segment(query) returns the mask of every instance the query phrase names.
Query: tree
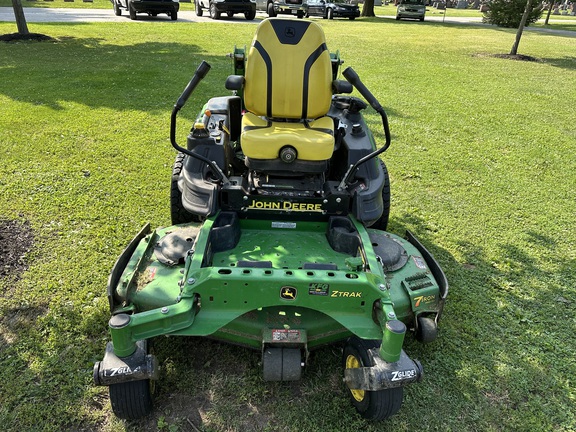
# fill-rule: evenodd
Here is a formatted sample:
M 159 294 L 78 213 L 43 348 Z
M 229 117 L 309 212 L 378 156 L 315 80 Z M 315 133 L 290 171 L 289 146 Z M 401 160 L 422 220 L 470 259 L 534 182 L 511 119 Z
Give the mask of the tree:
M 490 7 L 489 10 L 484 13 L 483 22 L 494 24 L 498 26 L 512 28 L 518 28 L 523 18 L 523 10 L 525 12 L 526 0 L 493 0 L 489 3 Z M 526 18 L 525 26 L 535 22 L 541 17 L 543 10 L 542 5 L 539 5 L 531 9 Z
M 361 14 L 362 17 L 373 17 L 375 16 L 374 7 L 374 0 L 365 0 L 364 3 Z
M 12 3 L 16 22 L 18 31 L 18 34 L 24 35 L 28 35 L 29 33 L 22 5 L 21 0 L 12 0 Z
M 532 3 L 531 5 L 532 0 L 527 0 L 526 6 L 519 25 L 515 40 L 510 53 L 511 56 L 516 56 L 518 47 L 523 31 L 525 25 L 531 12 L 532 8 Z

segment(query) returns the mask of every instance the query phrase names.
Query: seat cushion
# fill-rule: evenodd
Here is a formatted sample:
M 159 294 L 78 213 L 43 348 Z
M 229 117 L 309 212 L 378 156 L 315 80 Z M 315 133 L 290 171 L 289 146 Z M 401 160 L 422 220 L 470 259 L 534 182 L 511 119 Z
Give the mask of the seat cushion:
M 245 107 L 250 112 L 270 118 L 303 119 L 311 119 L 325 116 L 330 107 L 332 92 L 332 64 L 322 28 L 314 22 L 289 19 L 271 18 L 262 21 L 259 25 L 248 53 L 246 62 L 244 96 Z
M 246 113 L 243 117 L 242 124 L 241 145 L 245 156 L 251 159 L 262 159 L 267 160 L 279 158 L 280 150 L 286 146 L 290 146 L 297 150 L 297 159 L 304 161 L 321 161 L 331 159 L 334 147 L 334 123 L 332 118 L 324 117 L 311 121 L 285 122 L 269 121 L 250 113 Z

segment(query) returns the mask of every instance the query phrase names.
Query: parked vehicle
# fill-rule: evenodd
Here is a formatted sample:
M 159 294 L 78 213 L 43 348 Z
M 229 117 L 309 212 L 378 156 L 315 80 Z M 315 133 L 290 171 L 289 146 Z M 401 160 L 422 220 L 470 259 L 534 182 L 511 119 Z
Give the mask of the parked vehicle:
M 111 0 L 113 6 L 114 12 L 116 16 L 121 16 L 123 9 L 127 10 L 131 20 L 137 20 L 137 13 L 145 13 L 151 16 L 157 16 L 158 14 L 165 13 L 173 20 L 177 20 L 177 14 L 179 10 L 179 0 Z
M 306 6 L 306 16 L 320 16 L 326 19 L 332 19 L 335 17 L 343 17 L 352 20 L 360 16 L 360 8 L 355 4 L 346 3 L 344 0 L 327 1 L 323 0 L 308 0 Z
M 284 14 L 295 15 L 299 18 L 303 18 L 305 14 L 305 5 L 303 4 L 303 0 L 256 0 L 256 9 L 258 10 L 267 12 L 269 17 L 275 17 L 280 14 Z
M 401 0 L 397 7 L 396 21 L 402 18 L 419 19 L 420 21 L 424 21 L 426 11 L 425 0 Z
M 202 16 L 205 9 L 209 11 L 209 14 L 212 19 L 220 19 L 222 13 L 225 13 L 228 17 L 232 17 L 238 13 L 242 13 L 247 20 L 254 20 L 256 13 L 256 4 L 255 0 L 195 0 L 196 16 Z

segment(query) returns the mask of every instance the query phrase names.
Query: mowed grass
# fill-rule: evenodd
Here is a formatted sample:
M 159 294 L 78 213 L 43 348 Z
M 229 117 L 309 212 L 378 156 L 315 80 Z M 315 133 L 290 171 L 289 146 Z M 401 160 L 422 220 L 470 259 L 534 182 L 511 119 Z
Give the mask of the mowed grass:
M 105 290 L 108 273 L 120 252 L 146 221 L 157 227 L 169 225 L 169 181 L 174 154 L 168 140 L 170 109 L 201 60 L 207 60 L 213 68 L 185 108 L 180 123 L 180 142 L 205 99 L 227 93 L 223 84 L 232 67 L 227 55 L 235 46 L 249 45 L 255 26 L 229 23 L 192 24 L 167 22 L 59 25 L 29 24 L 31 31 L 51 35 L 56 42 L 0 44 L 0 218 L 30 221 L 36 244 L 25 258 L 30 267 L 19 280 L 0 279 L 0 423 L 4 430 L 23 430 L 340 431 L 402 431 L 425 430 L 460 431 L 575 431 L 574 338 L 575 329 L 576 235 L 574 230 L 576 169 L 575 74 L 574 38 L 525 32 L 519 52 L 541 60 L 523 63 L 490 56 L 509 52 L 515 33 L 511 30 L 372 19 L 330 22 L 317 19 L 326 32 L 329 49 L 338 50 L 388 110 L 394 141 L 384 157 L 391 175 L 393 197 L 390 230 L 401 234 L 409 228 L 426 244 L 442 265 L 452 286 L 437 341 L 425 347 L 407 338 L 406 352 L 422 361 L 426 373 L 422 383 L 406 387 L 403 407 L 399 414 L 381 425 L 359 419 L 345 395 L 338 345 L 313 352 L 301 382 L 287 384 L 262 382 L 258 353 L 201 339 L 159 339 L 155 345 L 162 367 L 154 413 L 144 421 L 123 423 L 112 415 L 106 389 L 92 386 L 92 365 L 104 354 L 109 314 Z M 376 114 L 370 109 L 365 113 L 380 143 L 384 139 Z M 0 34 L 15 32 L 15 24 L 2 23 Z

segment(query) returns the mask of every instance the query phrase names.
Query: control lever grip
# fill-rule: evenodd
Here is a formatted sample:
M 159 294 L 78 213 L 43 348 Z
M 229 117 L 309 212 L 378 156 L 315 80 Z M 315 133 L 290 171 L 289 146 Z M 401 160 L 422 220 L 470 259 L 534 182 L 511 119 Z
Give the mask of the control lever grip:
M 360 78 L 356 72 L 350 67 L 348 67 L 342 73 L 346 80 L 352 84 L 375 110 L 380 113 L 383 111 L 383 107 L 381 105 L 375 97 L 362 82 Z
M 198 67 L 190 81 L 186 87 L 177 101 L 175 105 L 180 110 L 185 104 L 193 91 L 200 82 L 207 74 L 211 68 L 210 64 L 203 60 Z

